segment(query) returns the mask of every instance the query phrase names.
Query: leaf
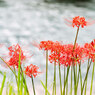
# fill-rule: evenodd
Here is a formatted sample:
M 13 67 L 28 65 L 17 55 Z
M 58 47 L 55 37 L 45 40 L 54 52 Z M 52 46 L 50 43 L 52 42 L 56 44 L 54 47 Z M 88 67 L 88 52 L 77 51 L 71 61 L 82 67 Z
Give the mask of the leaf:
M 49 91 L 48 90 L 42 81 L 40 80 L 41 83 L 45 90 L 47 91 L 48 95 L 50 95 Z

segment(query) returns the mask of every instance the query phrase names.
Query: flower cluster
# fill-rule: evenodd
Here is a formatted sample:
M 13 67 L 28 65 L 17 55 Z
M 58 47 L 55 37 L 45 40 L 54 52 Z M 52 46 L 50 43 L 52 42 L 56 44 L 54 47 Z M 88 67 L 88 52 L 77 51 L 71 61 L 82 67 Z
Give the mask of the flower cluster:
M 86 22 L 84 17 L 82 17 L 77 16 L 73 18 L 72 24 L 73 28 L 74 26 L 78 27 L 81 26 L 83 28 L 85 28 L 83 27 L 87 25 L 87 20 Z
M 50 51 L 49 59 L 50 63 L 56 62 L 56 63 L 60 62 L 60 66 L 61 64 L 67 66 L 69 65 L 69 66 L 73 64 L 80 63 L 80 59 L 81 61 L 85 56 L 85 48 L 77 44 L 76 45 L 74 51 L 73 49 L 74 45 L 72 44 L 68 44 L 64 45 L 57 41 L 56 42 L 52 42 L 52 44 L 47 45 L 50 47 L 46 49 Z M 46 46 L 45 45 L 47 44 L 44 45 L 44 42 L 43 45 L 41 42 L 41 48 L 48 47 Z M 45 48 L 44 50 L 46 50 Z
M 24 71 L 26 75 L 28 75 L 31 79 L 31 75 L 34 75 L 32 76 L 36 77 L 38 73 L 41 73 L 39 72 L 38 71 L 39 67 L 35 65 L 31 64 L 29 66 L 25 67 L 25 71 Z
M 21 63 L 22 65 L 22 61 L 25 60 L 26 57 L 23 52 L 19 44 L 11 46 L 8 48 L 9 52 L 9 56 L 10 58 L 8 62 L 7 61 L 8 65 L 13 66 L 14 66 L 18 67 L 19 59 L 19 55 L 20 57 Z
M 84 47 L 85 49 L 86 55 L 87 57 L 92 59 L 93 63 L 95 60 L 95 39 L 90 43 L 85 43 Z

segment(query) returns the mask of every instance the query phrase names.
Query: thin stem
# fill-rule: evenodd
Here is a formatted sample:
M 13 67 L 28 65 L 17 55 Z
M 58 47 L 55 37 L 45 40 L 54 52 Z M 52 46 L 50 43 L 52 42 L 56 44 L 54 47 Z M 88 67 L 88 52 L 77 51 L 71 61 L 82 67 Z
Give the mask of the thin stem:
M 26 91 L 27 89 L 27 94 L 29 95 L 28 86 L 27 88 L 26 80 L 25 80 L 23 72 L 22 67 L 20 67 L 21 69 L 21 76 L 23 77 L 23 81 L 25 85 Z
M 34 83 L 33 76 L 31 75 L 32 84 L 33 88 L 34 95 L 36 95 Z
M 65 95 L 65 65 L 64 68 L 64 84 L 63 95 Z
M 54 62 L 54 74 L 53 85 L 53 90 L 52 95 L 54 95 L 55 85 L 55 66 L 56 62 Z
M 85 87 L 84 95 L 86 95 L 87 85 L 87 80 L 86 78 Z
M 78 89 L 79 79 L 80 70 L 78 70 L 78 74 L 77 83 L 76 87 L 77 86 L 76 90 L 77 89 Z M 78 91 L 76 91 L 76 92 L 77 92 Z
M 61 95 L 62 95 L 62 86 L 61 75 L 60 64 L 59 58 L 58 56 L 58 61 L 59 69 L 59 73 L 60 85 L 60 91 Z
M 56 95 L 56 62 L 54 62 L 54 77 L 53 86 L 53 90 L 52 95 L 54 95 L 54 91 L 55 91 L 55 95 Z
M 93 64 L 92 76 L 91 85 L 90 91 L 90 95 L 92 95 L 92 90 L 93 82 L 94 74 L 95 62 Z
M 63 90 L 63 95 L 65 95 L 65 87 L 67 83 L 68 79 L 69 72 L 70 66 L 68 66 L 67 69 L 67 73 L 65 82 Z
M 77 40 L 79 31 L 79 27 L 78 26 L 77 31 L 74 43 L 73 51 L 74 51 Z
M 71 67 L 71 95 L 72 95 L 72 65 Z
M 79 69 L 80 77 L 81 89 L 81 93 L 82 91 L 82 80 L 81 69 L 81 63 L 79 65 Z
M 48 72 L 48 50 L 46 50 L 46 86 L 45 84 L 46 88 L 47 90 L 47 84 Z M 45 95 L 47 95 L 47 91 L 45 89 Z
M 13 70 L 8 64 L 1 56 L 0 58 L 9 68 L 11 70 L 17 79 L 17 76 L 15 72 Z
M 76 78 L 75 67 L 73 66 L 74 78 L 74 95 L 77 95 L 76 88 Z
M 88 74 L 92 61 L 91 59 L 90 63 L 88 62 L 87 72 L 83 83 L 82 88 L 81 95 L 83 95 L 83 92 L 85 84 Z

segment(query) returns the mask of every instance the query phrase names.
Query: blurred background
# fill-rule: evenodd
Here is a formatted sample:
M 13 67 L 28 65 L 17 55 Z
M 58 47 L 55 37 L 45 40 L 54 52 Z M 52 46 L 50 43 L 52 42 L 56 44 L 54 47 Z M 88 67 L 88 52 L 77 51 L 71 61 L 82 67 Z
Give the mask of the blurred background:
M 85 20 L 91 21 L 95 20 L 95 0 L 0 0 L 0 42 L 1 44 L 5 44 L 7 47 L 14 44 L 18 43 L 24 46 L 28 46 L 27 47 L 32 56 L 33 53 L 33 56 L 29 62 L 27 63 L 30 64 L 30 63 L 38 65 L 43 73 L 38 76 L 35 80 L 36 87 L 37 93 L 42 93 L 37 95 L 44 95 L 44 90 L 42 86 L 41 85 L 40 80 L 44 81 L 45 79 L 44 74 L 45 76 L 45 58 L 44 54 L 31 44 L 36 42 L 38 43 L 43 40 L 50 40 L 57 41 L 61 41 L 64 43 L 73 43 L 76 33 L 76 28 L 66 25 L 66 23 L 65 19 L 72 20 L 73 17 L 78 16 L 83 16 L 87 19 Z M 92 41 L 95 37 L 95 28 L 94 30 L 95 24 L 93 24 L 80 30 L 77 42 L 82 45 L 83 44 L 86 42 L 88 42 Z M 10 70 L 4 67 L 0 66 L 0 70 L 7 72 L 7 81 L 12 81 L 14 82 L 15 80 Z M 53 64 L 49 64 L 49 77 L 48 79 L 49 83 L 49 87 L 52 83 L 53 77 Z M 8 51 L 6 47 L 2 47 L 1 49 L 0 47 L 0 56 Z M 30 91 L 31 93 L 31 84 L 28 83 L 32 80 L 29 78 L 27 78 L 27 80 Z M 57 95 L 59 95 L 59 81 L 57 78 Z M 83 64 L 84 66 L 82 73 L 83 77 L 86 71 L 85 64 Z M 0 74 L 0 83 L 2 80 L 2 78 Z M 93 92 L 93 95 L 95 94 L 95 89 Z M 89 86 L 88 87 L 88 92 L 86 93 L 89 93 Z M 90 72 L 89 77 L 91 77 L 91 73 Z M 1 65 L 3 64 L 1 61 Z M 94 82 L 95 84 L 95 79 Z

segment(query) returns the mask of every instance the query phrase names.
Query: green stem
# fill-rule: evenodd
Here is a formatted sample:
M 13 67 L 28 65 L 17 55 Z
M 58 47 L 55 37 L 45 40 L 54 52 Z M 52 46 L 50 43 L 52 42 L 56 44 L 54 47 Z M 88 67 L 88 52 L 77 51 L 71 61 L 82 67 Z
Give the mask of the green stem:
M 47 90 L 47 84 L 48 72 L 48 50 L 46 50 L 46 86 L 45 84 L 46 88 Z M 45 95 L 47 95 L 47 91 L 45 89 Z
M 83 83 L 82 88 L 81 95 L 83 95 L 83 92 L 86 80 L 88 76 L 88 74 L 92 61 L 91 59 L 90 63 L 88 62 L 87 72 Z
M 69 72 L 70 66 L 68 66 L 67 69 L 67 73 L 65 82 L 63 90 L 63 95 L 65 95 L 65 89 L 68 79 Z
M 77 88 L 76 86 L 76 92 L 77 92 L 79 81 L 80 70 L 78 70 L 78 74 L 77 81 L 77 86 L 76 84 Z
M 34 83 L 33 76 L 31 75 L 32 84 L 33 88 L 34 95 L 36 95 Z
M 74 95 L 77 95 L 76 88 L 76 78 L 75 67 L 73 66 L 74 78 Z
M 61 95 L 62 95 L 62 86 L 61 75 L 60 64 L 59 58 L 58 57 L 58 61 L 59 69 L 59 73 L 60 85 L 60 91 Z
M 87 85 L 87 80 L 86 78 L 85 87 L 84 95 L 86 95 Z
M 55 95 L 56 95 L 56 62 L 54 62 L 54 77 L 53 86 L 53 90 L 52 95 L 54 95 L 54 91 L 55 91 Z
M 92 95 L 92 90 L 93 82 L 94 74 L 95 62 L 93 64 L 92 76 L 91 85 L 90 91 L 90 95 Z
M 28 95 L 29 95 L 28 86 L 27 88 L 26 80 L 23 73 L 22 67 L 20 67 L 21 69 L 21 75 L 23 78 L 23 82 L 25 85 L 26 90 Z
M 72 65 L 71 67 L 71 95 L 72 95 Z
M 56 75 L 56 62 L 54 62 L 54 74 L 53 85 L 53 90 L 52 95 L 54 95 L 54 91 L 56 90 L 56 85 L 55 87 L 56 83 L 55 81 Z
M 79 69 L 80 77 L 81 89 L 81 93 L 82 91 L 82 80 L 81 69 L 81 63 L 79 65 Z
M 63 95 L 65 95 L 65 65 L 64 68 L 64 84 Z
M 73 51 L 74 51 L 77 40 L 79 31 L 79 27 L 78 26 L 77 31 L 74 43 Z
M 1 56 L 0 58 L 9 68 L 11 70 L 17 79 L 17 76 L 15 72 L 13 70 L 8 64 Z

